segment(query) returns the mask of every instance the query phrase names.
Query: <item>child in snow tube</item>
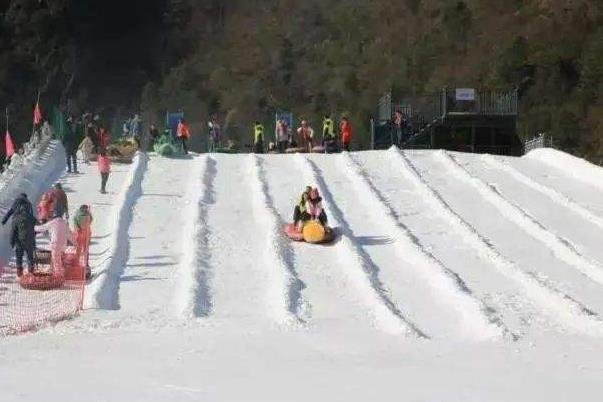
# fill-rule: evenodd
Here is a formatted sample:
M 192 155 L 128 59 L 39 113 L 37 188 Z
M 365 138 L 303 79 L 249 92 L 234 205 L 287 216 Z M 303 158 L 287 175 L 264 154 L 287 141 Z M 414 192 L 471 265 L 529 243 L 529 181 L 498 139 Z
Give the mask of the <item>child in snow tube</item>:
M 294 216 L 294 223 L 286 227 L 286 232 L 288 236 L 294 240 L 301 241 L 305 241 L 311 243 L 320 243 L 331 240 L 333 238 L 331 229 L 327 227 L 327 217 L 322 205 L 322 200 L 317 189 L 308 186 L 302 195 L 300 203 L 295 207 Z
M 306 202 L 305 209 L 301 216 L 301 220 L 304 222 L 311 220 L 318 220 L 321 225 L 325 226 L 327 222 L 327 217 L 325 212 L 322 206 L 322 199 L 320 196 L 317 188 L 312 188 L 310 191 Z
M 300 227 L 300 223 L 304 224 L 302 218 L 306 216 L 306 207 L 312 187 L 307 185 L 300 198 L 300 202 L 295 206 L 293 216 L 293 223 L 297 228 L 298 226 L 300 233 L 302 225 Z

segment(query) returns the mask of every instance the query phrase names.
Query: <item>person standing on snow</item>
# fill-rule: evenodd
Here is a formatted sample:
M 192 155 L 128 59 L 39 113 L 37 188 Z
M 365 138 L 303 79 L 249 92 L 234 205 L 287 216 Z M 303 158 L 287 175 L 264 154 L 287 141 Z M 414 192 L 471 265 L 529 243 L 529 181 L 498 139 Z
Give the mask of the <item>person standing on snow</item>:
M 208 123 L 209 133 L 209 147 L 208 152 L 216 152 L 217 149 L 222 147 L 221 140 L 221 128 L 216 115 L 212 115 L 211 119 Z
M 159 131 L 154 124 L 151 124 L 149 130 L 149 136 L 150 142 L 149 146 L 152 148 L 159 137 L 160 135 Z
M 79 256 L 85 255 L 86 259 L 85 261 L 86 277 L 88 279 L 91 273 L 89 263 L 89 248 L 91 237 L 91 226 L 93 219 L 88 205 L 82 205 L 77 211 L 73 221 L 75 233 L 76 253 Z
M 82 141 L 79 146 L 79 150 L 80 150 L 82 154 L 83 162 L 89 166 L 90 162 L 91 156 L 94 150 L 94 143 L 92 139 L 89 135 L 86 135 L 84 139 Z
M 307 121 L 303 120 L 300 126 L 297 131 L 301 143 L 303 148 L 309 152 L 313 151 L 312 150 L 313 144 L 313 139 L 314 133 L 313 129 L 309 126 Z
M 53 271 L 55 275 L 64 276 L 63 255 L 68 245 L 68 241 L 73 243 L 72 235 L 69 229 L 67 221 L 62 216 L 56 216 L 51 220 L 44 224 L 36 226 L 34 227 L 36 233 L 44 233 L 48 232 L 50 236 L 50 247 Z
M 66 153 L 67 173 L 78 173 L 77 164 L 77 151 L 78 147 L 77 136 L 77 129 L 73 119 L 69 116 L 67 123 L 67 129 L 64 137 L 62 143 Z
M 254 153 L 258 153 L 259 154 L 264 153 L 264 126 L 258 121 L 256 121 L 254 125 Z
M 324 116 L 323 121 L 323 141 L 327 141 L 336 139 L 335 138 L 334 127 L 334 123 L 332 118 L 328 114 Z
M 101 191 L 100 189 L 101 194 L 106 194 L 106 186 L 109 176 L 111 169 L 111 163 L 109 158 L 105 152 L 101 152 L 98 157 L 98 166 L 101 177 Z
M 350 145 L 352 137 L 352 128 L 351 124 L 346 116 L 344 116 L 340 124 L 340 132 L 342 147 L 344 151 L 350 151 Z
M 136 113 L 130 123 L 130 132 L 131 136 L 135 138 L 140 139 L 141 133 L 142 121 L 139 115 L 137 114 Z
M 41 198 L 40 202 L 38 204 L 37 211 L 38 219 L 41 223 L 45 223 L 49 220 L 53 213 L 53 201 L 51 191 L 44 193 Z
M 191 136 L 190 129 L 188 125 L 184 119 L 181 119 L 177 127 L 177 136 L 181 143 L 185 154 L 189 154 L 188 153 L 187 143 Z
M 285 153 L 289 139 L 289 128 L 287 123 L 284 118 L 277 122 L 276 131 L 278 153 Z
M 326 153 L 334 152 L 336 149 L 336 138 L 334 130 L 334 122 L 328 113 L 327 115 L 324 116 L 323 123 L 323 144 L 322 144 L 325 149 Z
M 37 223 L 35 218 L 31 213 L 28 206 L 24 204 L 21 204 L 13 215 L 11 237 L 10 243 L 12 248 L 14 248 L 16 256 L 17 277 L 23 275 L 23 260 L 24 254 L 27 255 L 28 265 L 29 272 L 33 274 L 35 263 L 34 257 L 35 243 L 35 235 L 34 228 L 36 223 Z
M 6 213 L 2 221 L 2 225 L 4 225 L 23 204 L 33 216 L 33 207 L 27 196 L 25 193 L 21 193 L 14 201 L 10 209 Z
M 68 202 L 66 194 L 63 189 L 61 183 L 56 183 L 53 190 L 51 192 L 52 201 L 53 205 L 53 216 L 58 216 L 62 217 L 65 216 L 69 219 L 68 206 Z
M 15 250 L 17 274 L 20 277 L 23 273 L 23 258 L 26 254 L 28 261 L 28 271 L 33 274 L 35 263 L 34 259 L 35 241 L 35 236 L 34 227 L 36 223 L 36 219 L 33 215 L 33 208 L 24 192 L 13 202 L 13 204 L 2 220 L 2 225 L 5 225 L 8 220 L 12 217 L 12 224 L 10 240 L 11 247 Z

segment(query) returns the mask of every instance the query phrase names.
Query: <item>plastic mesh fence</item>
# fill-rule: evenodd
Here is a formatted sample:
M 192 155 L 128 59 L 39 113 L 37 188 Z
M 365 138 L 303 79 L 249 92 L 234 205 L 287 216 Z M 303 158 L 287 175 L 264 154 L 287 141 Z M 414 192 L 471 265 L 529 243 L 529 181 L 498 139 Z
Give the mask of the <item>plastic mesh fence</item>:
M 80 311 L 82 307 L 85 284 L 85 270 L 83 265 L 79 263 L 78 258 L 66 256 L 64 263 L 66 267 L 66 278 L 57 280 L 51 274 L 50 265 L 39 265 L 36 272 L 42 276 L 30 277 L 31 281 L 28 286 L 41 289 L 51 287 L 53 289 L 41 290 L 24 288 L 25 276 L 19 281 L 16 274 L 16 269 L 9 265 L 4 265 L 0 270 L 0 336 L 16 334 L 36 329 L 44 325 L 72 317 Z

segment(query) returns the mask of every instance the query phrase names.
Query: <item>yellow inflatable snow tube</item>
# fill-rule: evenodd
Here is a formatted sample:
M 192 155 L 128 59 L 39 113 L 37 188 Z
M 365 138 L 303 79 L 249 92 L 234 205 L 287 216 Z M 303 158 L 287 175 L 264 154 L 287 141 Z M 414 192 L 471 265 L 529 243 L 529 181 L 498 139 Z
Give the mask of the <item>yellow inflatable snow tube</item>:
M 309 243 L 317 243 L 322 242 L 325 238 L 326 231 L 324 227 L 317 221 L 308 221 L 304 226 L 302 231 L 303 233 L 304 240 Z

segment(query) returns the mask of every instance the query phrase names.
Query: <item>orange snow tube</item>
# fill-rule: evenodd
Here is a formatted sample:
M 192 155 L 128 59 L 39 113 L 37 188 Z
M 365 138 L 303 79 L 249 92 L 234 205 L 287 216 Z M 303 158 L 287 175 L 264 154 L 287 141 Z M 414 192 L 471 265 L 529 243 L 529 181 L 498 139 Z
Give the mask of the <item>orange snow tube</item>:
M 315 221 L 308 221 L 304 226 L 302 231 L 303 235 L 305 241 L 309 243 L 319 243 L 323 241 L 326 235 L 326 231 L 324 227 L 319 222 Z
M 56 289 L 62 287 L 65 281 L 65 277 L 52 274 L 33 274 L 27 273 L 23 274 L 19 281 L 20 286 L 25 289 L 32 290 L 37 290 L 42 291 Z

